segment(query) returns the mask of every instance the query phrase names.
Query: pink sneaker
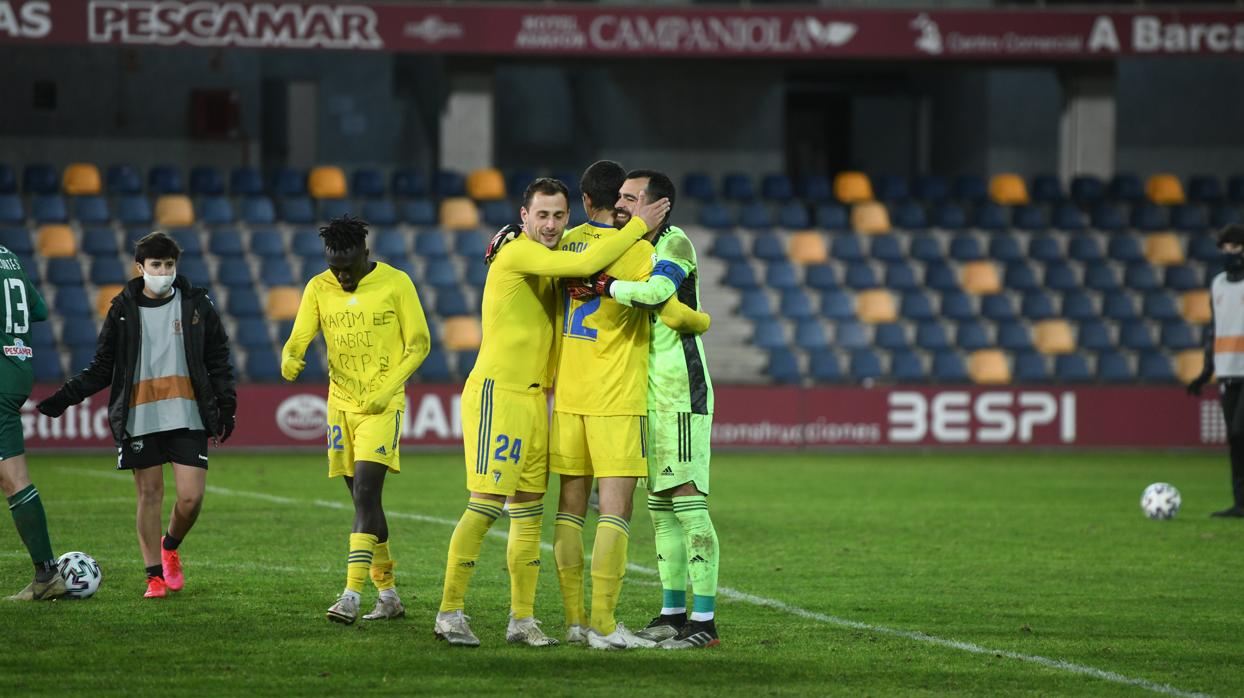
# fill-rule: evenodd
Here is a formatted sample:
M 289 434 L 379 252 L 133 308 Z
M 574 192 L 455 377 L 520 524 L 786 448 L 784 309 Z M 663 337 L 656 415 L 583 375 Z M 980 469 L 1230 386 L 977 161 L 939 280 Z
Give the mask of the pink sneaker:
M 147 577 L 147 590 L 144 594 L 144 598 L 165 598 L 168 594 L 168 587 L 165 581 L 159 577 Z
M 166 550 L 162 548 L 161 552 L 164 580 L 169 590 L 176 592 L 182 590 L 184 586 L 184 576 L 178 551 L 174 550 Z

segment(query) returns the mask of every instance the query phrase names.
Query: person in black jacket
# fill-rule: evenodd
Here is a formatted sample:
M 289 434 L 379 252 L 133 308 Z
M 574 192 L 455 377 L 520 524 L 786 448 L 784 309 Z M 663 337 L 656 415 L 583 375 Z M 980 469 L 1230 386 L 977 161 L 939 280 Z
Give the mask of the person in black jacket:
M 137 492 L 137 531 L 147 575 L 146 598 L 159 598 L 183 588 L 184 578 L 178 547 L 198 518 L 205 490 L 208 434 L 218 444 L 225 442 L 234 428 L 237 402 L 227 334 L 205 288 L 192 287 L 186 278 L 175 275 L 181 248 L 166 234 L 157 231 L 137 241 L 134 258 L 143 278 L 135 278 L 113 299 L 98 340 L 95 356 L 89 365 L 36 407 L 44 414 L 54 418 L 91 395 L 110 386 L 109 423 L 118 447 L 118 469 L 133 471 Z M 163 464 L 172 462 L 178 496 L 165 535 L 161 538 L 161 516 L 163 496 Z

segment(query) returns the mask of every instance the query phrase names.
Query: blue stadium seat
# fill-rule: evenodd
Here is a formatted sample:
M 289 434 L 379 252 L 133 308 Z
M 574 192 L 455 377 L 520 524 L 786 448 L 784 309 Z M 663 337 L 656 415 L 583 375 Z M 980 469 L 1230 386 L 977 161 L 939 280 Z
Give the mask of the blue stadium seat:
M 879 286 L 879 280 L 873 266 L 866 262 L 861 261 L 848 263 L 844 278 L 844 284 L 850 288 L 860 290 L 875 288 Z
M 964 201 L 975 203 L 988 198 L 988 185 L 984 178 L 978 175 L 970 174 L 962 174 L 955 177 L 953 185 L 953 193 L 955 198 Z
M 421 198 L 428 195 L 428 185 L 425 177 L 421 172 L 412 168 L 398 168 L 392 172 L 390 180 L 390 190 L 394 196 L 405 198 Z
M 919 289 L 916 273 L 908 261 L 886 264 L 884 276 L 884 285 L 888 288 L 901 292 Z
M 1021 315 L 1030 320 L 1042 320 L 1054 318 L 1058 316 L 1052 297 L 1046 292 L 1035 287 L 1023 295 L 1021 303 Z
M 1126 292 L 1115 292 L 1105 294 L 1103 298 L 1102 315 L 1109 319 L 1118 320 L 1137 319 L 1139 315 L 1133 295 Z
M 209 282 L 210 277 L 206 263 L 201 256 L 190 254 L 183 254 L 179 259 L 177 263 L 177 273 L 179 277 L 183 277 L 194 285 L 201 286 L 207 286 Z
M 728 261 L 733 261 L 742 260 L 746 258 L 741 239 L 737 236 L 731 233 L 724 233 L 714 237 L 709 250 L 709 255 Z
M 266 262 L 260 265 L 260 280 L 266 287 L 281 286 L 292 286 L 296 284 L 293 272 L 288 262 L 283 256 Z
M 959 349 L 966 351 L 973 351 L 994 345 L 990 334 L 984 323 L 980 319 L 971 318 L 962 320 L 956 325 L 955 344 Z
M 107 201 L 104 197 L 100 196 L 89 195 L 76 197 L 74 201 L 74 216 L 79 223 L 87 225 L 94 224 L 106 224 L 111 218 Z
M 780 207 L 778 213 L 778 223 L 779 227 L 790 230 L 803 230 L 811 227 L 811 221 L 806 205 L 798 201 L 789 201 Z
M 124 284 L 128 282 L 129 278 L 125 268 L 116 256 L 102 256 L 91 260 L 89 278 L 91 283 L 97 285 Z
M 1070 291 L 1080 289 L 1081 283 L 1077 272 L 1068 264 L 1064 261 L 1059 260 L 1047 264 L 1042 279 L 1042 285 L 1049 289 L 1059 291 Z
M 1212 210 L 1210 216 L 1210 224 L 1213 229 L 1220 229 L 1231 224 L 1237 224 L 1244 223 L 1244 218 L 1239 209 L 1233 206 L 1215 206 Z
M 734 172 L 724 175 L 722 190 L 724 198 L 731 201 L 746 202 L 755 199 L 755 193 L 751 178 L 746 174 Z
M 322 199 L 318 201 L 319 213 L 318 220 L 327 221 L 347 215 L 358 216 L 358 209 L 349 199 Z
M 196 196 L 218 196 L 224 194 L 224 181 L 217 169 L 204 166 L 197 166 L 191 169 L 189 176 L 189 186 L 190 194 Z
M 1187 199 L 1192 202 L 1205 203 L 1217 203 L 1223 199 L 1223 191 L 1220 180 L 1216 176 L 1204 175 L 1193 175 L 1189 177 L 1187 191 Z
M 466 180 L 464 175 L 453 170 L 441 169 L 434 174 L 432 185 L 432 193 L 442 198 L 466 196 Z
M 1141 200 L 1145 197 L 1144 185 L 1135 173 L 1116 173 L 1110 182 L 1108 191 L 1110 198 L 1118 200 L 1129 201 Z
M 185 190 L 180 169 L 174 165 L 166 164 L 160 164 L 152 167 L 148 172 L 148 190 L 154 196 L 183 193 Z
M 415 199 L 401 203 L 400 216 L 402 220 L 411 225 L 418 226 L 428 226 L 435 225 L 439 220 L 436 208 L 430 200 L 422 199 Z
M 445 233 L 437 229 L 428 229 L 416 234 L 414 244 L 414 254 L 419 258 L 444 259 L 450 256 L 449 248 Z
M 968 219 L 967 214 L 963 207 L 956 203 L 948 201 L 942 201 L 933 206 L 931 219 L 932 225 L 937 228 L 956 231 L 965 229 L 968 225 Z
M 948 251 L 950 257 L 959 261 L 971 261 L 983 259 L 985 255 L 983 247 L 979 238 L 971 233 L 961 233 L 951 239 Z
M 324 384 L 327 380 L 327 372 L 319 351 L 317 347 L 312 347 L 305 354 L 305 365 L 302 371 L 296 380 L 297 383 Z
M 136 226 L 128 228 L 125 232 L 123 251 L 128 254 L 133 251 L 138 240 L 151 233 L 151 230 L 145 226 Z
M 1091 262 L 1085 265 L 1084 286 L 1090 289 L 1100 291 L 1114 291 L 1121 288 L 1114 266 L 1107 262 Z
M 891 322 L 889 323 L 881 323 L 874 326 L 873 345 L 888 350 L 894 350 L 907 349 L 911 346 L 905 325 L 899 322 Z
M 778 261 L 767 264 L 765 270 L 765 284 L 771 288 L 780 289 L 794 289 L 799 287 L 799 275 L 794 265 L 787 261 Z
M 70 348 L 86 347 L 93 348 L 97 345 L 98 331 L 93 322 L 81 321 L 79 322 L 65 322 L 62 327 L 61 341 Z
M 1144 251 L 1140 239 L 1136 236 L 1124 234 L 1111 236 L 1107 244 L 1107 255 L 1112 259 L 1127 263 L 1133 263 L 1145 261 Z
M 263 318 L 247 317 L 238 320 L 236 329 L 230 339 L 248 350 L 252 348 L 272 348 L 273 342 L 269 330 L 269 322 Z
M 1087 383 L 1094 379 L 1087 359 L 1084 355 L 1077 353 L 1057 355 L 1054 359 L 1054 373 L 1057 381 L 1067 383 Z
M 1168 228 L 1168 218 L 1163 208 L 1147 202 L 1141 202 L 1132 207 L 1130 223 L 1132 227 L 1144 232 L 1151 232 L 1164 230 Z
M 728 209 L 725 205 L 715 202 L 707 202 L 702 204 L 699 211 L 697 220 L 701 226 L 714 230 L 721 231 L 728 230 L 733 227 L 733 220 Z
M 177 228 L 172 230 L 167 234 L 178 244 L 183 254 L 200 255 L 203 253 L 203 248 L 197 228 Z
M 350 191 L 352 195 L 359 198 L 376 199 L 384 197 L 385 193 L 384 179 L 378 170 L 370 168 L 359 168 L 352 173 Z
M 1139 354 L 1137 374 L 1140 380 L 1148 382 L 1161 383 L 1172 383 L 1177 381 L 1171 361 L 1167 356 L 1158 351 L 1144 351 Z
M 1170 221 L 1171 227 L 1177 230 L 1191 232 L 1202 232 L 1210 225 L 1204 208 L 1198 205 L 1179 205 L 1171 208 Z
M 908 199 L 892 205 L 889 211 L 892 227 L 910 231 L 919 231 L 928 227 L 928 221 L 924 207 L 918 201 Z
M 930 320 L 936 317 L 931 299 L 926 291 L 919 289 L 903 292 L 899 306 L 899 314 L 906 319 L 919 321 Z
M 389 226 L 397 224 L 398 220 L 397 210 L 392 201 L 388 199 L 363 201 L 361 209 L 363 219 L 372 225 Z
M 1100 260 L 1104 258 L 1104 254 L 1100 244 L 1097 238 L 1089 235 L 1078 235 L 1069 237 L 1067 255 L 1070 259 L 1083 262 Z
M 70 370 L 71 374 L 76 374 L 88 367 L 91 363 L 94 357 L 95 351 L 95 347 L 89 346 L 79 346 L 72 349 L 70 353 L 69 362 Z
M 1190 235 L 1189 238 L 1187 255 L 1190 259 L 1203 262 L 1218 263 L 1221 253 L 1217 246 L 1216 236 L 1210 234 Z
M 1180 265 L 1167 267 L 1164 272 L 1164 284 L 1166 288 L 1177 291 L 1184 291 L 1202 288 L 1201 281 L 1193 267 L 1186 265 Z
M 1019 245 L 1019 241 L 1015 236 L 1008 233 L 995 233 L 989 236 L 989 256 L 1001 262 L 1017 262 L 1027 259 Z
M 311 199 L 305 196 L 293 196 L 282 198 L 279 203 L 280 217 L 282 221 L 295 224 L 310 224 L 316 221 L 315 213 Z
M 1232 203 L 1237 204 L 1244 203 L 1244 174 L 1237 174 L 1230 177 L 1227 182 L 1227 200 Z
M 764 199 L 773 201 L 782 202 L 790 200 L 794 195 L 793 186 L 790 180 L 785 174 L 775 173 L 768 173 L 762 176 L 761 183 L 761 194 Z
M 889 263 L 906 262 L 906 256 L 903 252 L 899 236 L 891 234 L 869 235 L 869 254 L 873 259 Z
M 916 325 L 915 344 L 922 349 L 933 351 L 947 350 L 952 346 L 949 333 L 945 324 L 937 320 L 926 320 Z
M 844 206 L 833 203 L 823 203 L 816 206 L 814 213 L 814 220 L 816 227 L 830 231 L 850 231 L 849 213 Z
M 458 290 L 452 287 L 442 287 L 437 290 L 435 308 L 436 314 L 442 318 L 469 314 L 469 308 L 465 296 Z M 440 267 L 442 265 L 436 265 L 432 268 Z
M 952 267 L 944 261 L 939 260 L 926 263 L 924 281 L 925 287 L 939 291 L 951 291 L 960 289 L 957 275 Z
M 1119 328 L 1119 346 L 1127 349 L 1138 350 L 1155 349 L 1157 345 L 1152 329 L 1147 322 L 1138 319 L 1122 321 Z
M 233 205 L 224 196 L 211 196 L 199 199 L 197 214 L 199 221 L 211 225 L 226 225 L 233 222 Z
M 839 287 L 836 271 L 833 267 L 827 264 L 816 264 L 805 267 L 805 284 L 811 288 L 822 291 L 836 289 Z
M 250 252 L 267 260 L 274 258 L 285 258 L 285 248 L 283 240 L 278 232 L 270 229 L 262 229 L 251 232 L 249 248 Z M 323 248 L 321 243 L 319 249 L 321 253 Z
M 93 312 L 93 307 L 83 287 L 79 286 L 62 286 L 57 290 L 54 307 L 66 320 L 89 322 Z
M 482 259 L 485 254 L 489 239 L 477 231 L 458 231 L 454 236 L 454 251 L 456 255 L 472 259 Z
M 759 231 L 771 228 L 773 223 L 771 214 L 767 206 L 759 201 L 751 201 L 740 206 L 737 223 L 741 227 Z
M 769 293 L 762 289 L 754 288 L 745 290 L 740 295 L 740 304 L 736 311 L 739 315 L 752 320 L 773 318 L 775 315 L 772 302 Z
M 1012 320 L 1017 317 L 1013 300 L 1009 294 L 1002 293 L 984 295 L 980 297 L 982 317 L 996 321 Z
M 0 194 L 0 224 L 10 224 L 19 225 L 25 223 L 25 212 L 22 200 L 18 195 L 12 194 Z
M 814 381 L 820 383 L 830 383 L 841 382 L 844 377 L 837 353 L 828 349 L 812 352 L 809 358 L 809 373 Z
M 723 283 L 729 286 L 742 289 L 755 288 L 759 286 L 754 269 L 745 261 L 737 261 L 729 264 L 725 275 L 723 279 Z
M 753 344 L 758 347 L 764 349 L 786 348 L 788 344 L 784 323 L 774 318 L 756 320 L 753 337 Z
M 1012 214 L 1012 226 L 1017 229 L 1029 231 L 1040 231 L 1048 229 L 1050 225 L 1044 207 L 1037 205 L 1022 205 L 1014 207 Z
M 833 236 L 830 248 L 830 254 L 835 259 L 847 262 L 860 262 L 866 259 L 861 239 L 858 235 L 844 234 Z
M 835 320 L 847 320 L 855 318 L 855 309 L 853 296 L 846 291 L 838 290 L 829 290 L 821 295 L 821 315 L 827 318 Z
M 1103 200 L 1106 192 L 1105 183 L 1097 177 L 1089 175 L 1078 175 L 1072 179 L 1070 189 L 1071 198 L 1077 203 L 1083 205 L 1089 205 L 1097 203 Z
M 936 352 L 932 357 L 930 373 L 933 380 L 939 383 L 965 383 L 970 382 L 965 362 L 960 354 L 952 350 Z
M 1050 370 L 1049 363 L 1046 357 L 1034 351 L 1021 351 L 1014 356 L 1013 378 L 1016 383 L 1044 383 L 1050 381 Z
M 909 246 L 908 255 L 915 260 L 927 263 L 936 262 L 941 262 L 945 259 L 939 239 L 935 236 L 916 235 L 912 237 Z
M 129 164 L 115 164 L 108 167 L 105 174 L 105 190 L 112 195 L 133 195 L 141 193 L 143 188 L 141 178 L 136 168 Z
M 473 287 L 482 290 L 486 282 L 489 266 L 485 264 L 482 258 L 473 258 L 467 261 L 466 278 L 466 282 Z
M 850 355 L 849 364 L 849 373 L 852 379 L 858 382 L 874 380 L 881 377 L 883 373 L 880 356 L 874 351 L 864 348 L 853 350 Z
M 1055 262 L 1064 259 L 1064 255 L 1061 245 L 1061 237 L 1051 234 L 1039 234 L 1032 237 L 1029 242 L 1028 249 L 1028 257 L 1043 263 Z
M 449 382 L 452 376 L 444 351 L 434 347 L 416 371 L 416 373 L 422 383 L 432 383 Z
M 1124 213 L 1118 205 L 1103 202 L 1093 208 L 1091 214 L 1091 226 L 1095 229 L 1107 232 L 1118 232 L 1128 226 Z
M 269 179 L 269 189 L 276 198 L 305 197 L 307 193 L 306 181 L 307 177 L 306 172 L 288 167 L 278 167 L 270 172 Z
M 421 283 L 419 272 L 413 257 L 408 256 L 400 259 L 390 259 L 386 262 L 395 269 L 409 276 L 418 289 Z
M 46 277 L 49 283 L 58 286 L 81 286 L 84 282 L 81 266 L 77 258 L 54 258 L 47 260 Z
M 1054 203 L 1062 201 L 1066 198 L 1057 176 L 1046 174 L 1039 174 L 1032 178 L 1029 188 L 1031 201 L 1042 203 Z
M 1018 291 L 1033 291 L 1039 289 L 1041 285 L 1037 278 L 1036 273 L 1030 265 L 1023 261 L 1018 261 L 1007 264 L 1003 277 L 1003 283 L 1006 288 Z
M 1195 348 L 1201 346 L 1198 335 L 1188 323 L 1181 320 L 1174 320 L 1163 323 L 1160 334 L 1160 345 L 1167 349 L 1176 351 Z
M 22 185 L 22 192 L 28 196 L 33 195 L 50 195 L 57 194 L 60 190 L 60 179 L 58 171 L 49 164 L 27 164 L 23 170 Z
M 1125 383 L 1132 382 L 1135 378 L 1135 374 L 1131 364 L 1126 356 L 1115 350 L 1105 350 L 1098 355 L 1097 366 L 1097 375 L 1099 380 L 1108 383 Z
M 36 195 L 31 200 L 31 217 L 38 223 L 63 223 L 69 220 L 68 210 L 64 200 L 60 195 L 54 194 L 50 195 Z
M 1098 319 L 1100 315 L 1092 295 L 1086 291 L 1077 288 L 1066 292 L 1063 297 L 1062 304 L 1062 314 L 1064 318 L 1080 321 Z
M 478 358 L 478 351 L 474 350 L 460 351 L 455 353 L 456 372 L 460 378 L 465 379 L 469 375 L 475 364 Z
M 682 188 L 679 194 L 687 198 L 703 202 L 710 202 L 716 197 L 711 177 L 703 172 L 692 172 L 685 175 Z
M 281 376 L 279 363 L 275 350 L 271 347 L 255 347 L 246 352 L 246 360 L 245 373 L 251 381 L 262 383 L 267 382 L 277 382 Z
M 753 243 L 752 250 L 752 255 L 757 258 L 766 261 L 787 261 L 788 257 L 782 239 L 775 234 L 765 233 L 756 236 Z
M 1128 263 L 1124 273 L 1124 285 L 1129 288 L 1140 291 L 1150 291 L 1159 288 L 1161 284 L 1156 269 L 1147 262 Z
M 211 253 L 218 256 L 229 258 L 235 258 L 244 254 L 245 248 L 241 235 L 238 231 L 232 228 L 219 228 L 211 231 L 208 236 L 208 248 Z
M 14 194 L 18 191 L 15 173 L 12 167 L 6 163 L 0 163 L 0 194 Z
M 832 185 L 829 178 L 824 175 L 805 175 L 799 178 L 797 189 L 800 198 L 809 203 L 816 203 L 828 201 L 832 198 Z
M 976 207 L 973 218 L 973 227 L 992 232 L 1005 231 L 1009 226 L 1006 208 L 991 201 L 986 201 Z
M 291 243 L 291 252 L 296 256 L 306 259 L 320 259 L 324 254 L 324 243 L 316 231 L 309 229 L 303 229 L 294 233 Z
M 906 384 L 927 382 L 929 377 L 922 359 L 916 352 L 908 349 L 891 352 L 889 371 L 890 378 L 897 382 Z
M 263 177 L 257 169 L 249 167 L 236 167 L 231 170 L 229 178 L 229 190 L 231 195 L 235 197 L 245 197 L 258 196 L 264 194 Z
M 268 197 L 260 195 L 253 195 L 242 200 L 241 209 L 241 219 L 245 222 L 252 225 L 259 224 L 265 225 L 274 223 L 276 219 L 275 209 L 272 202 Z
M 374 237 L 369 247 L 373 254 L 386 258 L 405 258 L 408 254 L 408 240 L 404 234 L 396 230 L 388 229 L 374 233 Z
M 1069 203 L 1062 203 L 1055 206 L 1052 215 L 1052 226 L 1057 229 L 1072 232 L 1079 232 L 1085 230 L 1087 226 L 1084 214 L 1076 205 Z
M 217 269 L 217 282 L 229 289 L 254 289 L 255 283 L 249 267 L 245 262 L 238 261 L 227 263 L 221 263 Z
M 55 351 L 56 340 L 53 334 L 51 322 L 37 322 L 31 324 L 30 335 L 30 344 L 37 352 L 41 350 Z
M 82 251 L 88 255 L 100 257 L 112 256 L 114 257 L 120 253 L 115 232 L 111 228 L 101 227 L 92 227 L 83 229 L 82 242 Z
M 873 178 L 874 194 L 878 200 L 887 202 L 905 199 L 911 195 L 907 179 L 901 175 L 883 174 Z
M 479 202 L 482 222 L 486 225 L 498 229 L 510 223 L 516 223 L 520 221 L 519 215 L 514 209 L 509 202 L 503 199 Z
M 841 349 L 855 349 L 866 348 L 872 345 L 872 337 L 868 327 L 862 323 L 854 320 L 843 320 L 836 323 L 834 335 L 834 345 Z
M 23 268 L 29 281 L 38 288 L 42 282 L 41 273 L 32 255 L 18 255 L 19 262 Z
M 29 257 L 33 254 L 34 248 L 32 235 L 25 227 L 4 227 L 0 229 L 0 244 L 16 254 Z
M 911 191 L 913 197 L 928 202 L 942 200 L 950 197 L 950 182 L 946 177 L 939 175 L 924 175 L 916 178 L 912 184 Z
M 453 265 L 444 263 L 435 263 L 425 265 L 424 282 L 440 291 L 447 289 L 456 290 L 458 285 L 458 278 L 457 273 Z M 438 293 L 438 301 L 440 296 L 445 293 Z
M 769 353 L 769 359 L 766 371 L 776 384 L 798 384 L 802 378 L 796 356 L 788 347 L 773 347 Z
M 1027 351 L 1033 348 L 1031 332 L 1024 322 L 1016 320 L 1006 320 L 998 323 L 996 330 L 996 344 L 1000 347 L 1009 351 Z
M 1162 321 L 1178 321 L 1182 316 L 1175 298 L 1166 291 L 1154 290 L 1145 294 L 1142 306 L 1142 315 L 1148 319 Z

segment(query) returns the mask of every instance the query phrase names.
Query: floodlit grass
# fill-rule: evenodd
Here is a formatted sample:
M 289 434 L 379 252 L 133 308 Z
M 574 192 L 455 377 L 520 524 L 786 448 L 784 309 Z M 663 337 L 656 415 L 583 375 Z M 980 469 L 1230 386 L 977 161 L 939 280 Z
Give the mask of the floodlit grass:
M 127 475 L 112 472 L 108 455 L 30 456 L 31 474 L 43 495 L 57 552 L 82 549 L 97 558 L 106 577 L 95 599 L 37 604 L 0 603 L 0 671 L 7 696 L 69 686 L 99 693 L 349 695 L 364 692 L 431 695 L 500 693 L 539 694 L 903 695 L 957 693 L 979 695 L 1137 695 L 1160 689 L 1244 696 L 1244 615 L 1239 611 L 1244 521 L 1207 518 L 1230 501 L 1226 454 L 1054 453 L 808 455 L 722 454 L 714 462 L 712 510 L 722 546 L 721 585 L 753 597 L 725 596 L 717 604 L 722 646 L 707 651 L 603 653 L 567 646 L 545 649 L 506 646 L 504 637 L 509 595 L 503 539 L 488 538 L 467 601 L 482 648 L 449 648 L 431 635 L 451 527 L 464 506 L 462 458 L 451 454 L 404 453 L 404 474 L 389 479 L 385 500 L 407 619 L 345 627 L 327 622 L 323 615 L 344 584 L 347 540 L 352 514 L 343 484 L 326 479 L 322 456 L 214 452 L 204 513 L 182 548 L 188 586 L 173 598 L 147 601 L 133 523 L 133 487 Z M 630 547 L 631 563 L 618 615 L 633 627 L 642 626 L 660 606 L 651 528 L 639 495 Z M 1174 483 L 1183 493 L 1184 511 L 1171 522 L 1149 522 L 1137 507 L 1141 490 L 1154 480 Z M 11 524 L 0 525 L 0 588 L 11 594 L 29 581 L 29 562 Z M 546 551 L 536 607 L 548 630 L 561 636 L 562 614 L 552 553 Z M 889 630 L 971 644 L 975 653 Z M 545 540 L 551 540 L 556 483 L 546 508 Z M 1114 681 L 1079 672 L 1070 664 L 1118 675 Z M 1041 657 L 1065 663 L 1054 667 L 1023 657 Z M 370 610 L 375 590 L 367 590 L 362 610 Z

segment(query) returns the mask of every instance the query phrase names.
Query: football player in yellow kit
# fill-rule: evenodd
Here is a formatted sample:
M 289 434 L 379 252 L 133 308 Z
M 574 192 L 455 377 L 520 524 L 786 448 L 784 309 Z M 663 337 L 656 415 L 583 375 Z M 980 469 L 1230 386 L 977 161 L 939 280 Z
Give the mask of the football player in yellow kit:
M 489 245 L 489 271 L 482 298 L 483 339 L 477 360 L 462 392 L 461 415 L 469 502 L 450 540 L 441 605 L 434 624 L 435 636 L 454 645 L 479 646 L 464 614 L 465 596 L 486 534 L 508 501 L 510 523 L 507 558 L 511 582 L 511 611 L 506 636 L 508 642 L 546 647 L 558 643 L 541 630 L 533 612 L 539 566 L 543 500 L 548 478 L 548 408 L 545 390 L 551 385 L 550 366 L 558 296 L 554 279 L 598 272 L 625 252 L 668 212 L 668 201 L 639 202 L 629 225 L 587 252 L 557 251 L 570 213 L 567 186 L 555 179 L 540 178 L 526 188 L 520 213 L 523 224 L 521 231 L 507 225 Z
M 284 379 L 294 381 L 305 366 L 304 353 L 316 334 L 322 332 L 329 352 L 328 445 L 329 477 L 344 476 L 356 509 L 349 545 L 346 588 L 326 616 L 332 621 L 351 625 L 357 619 L 361 592 L 369 572 L 380 594 L 374 609 L 364 620 L 401 617 L 405 611 L 396 593 L 386 517 L 381 504 L 386 472 L 398 473 L 401 413 L 405 406 L 404 384 L 430 351 L 430 334 L 414 285 L 408 275 L 388 265 L 368 260 L 366 222 L 344 215 L 321 229 L 328 269 L 307 282 L 291 334 L 282 351 L 281 369 Z

